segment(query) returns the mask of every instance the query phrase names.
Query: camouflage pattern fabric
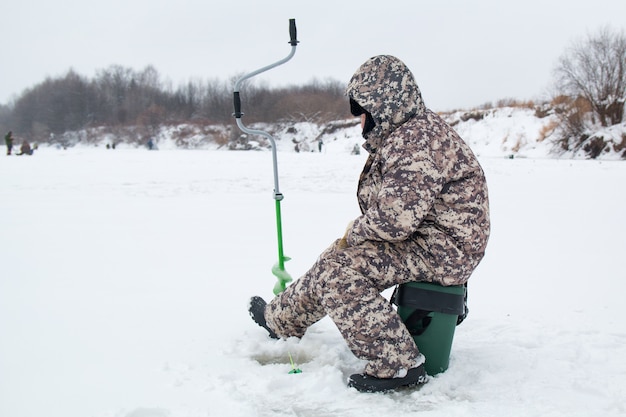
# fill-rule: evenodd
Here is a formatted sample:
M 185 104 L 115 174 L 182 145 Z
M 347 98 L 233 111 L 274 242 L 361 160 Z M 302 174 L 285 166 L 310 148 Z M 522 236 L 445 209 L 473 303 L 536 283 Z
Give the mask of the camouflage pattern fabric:
M 424 106 L 419 89 L 410 71 L 399 59 L 389 56 L 376 56 L 360 66 L 349 83 L 346 93 L 373 116 L 376 126 L 364 135 L 369 156 L 360 178 L 357 195 L 362 214 L 350 226 L 343 242 L 339 240 L 322 253 L 313 267 L 271 302 L 266 309 L 267 324 L 280 336 L 302 336 L 308 327 L 328 314 L 337 326 L 352 352 L 359 358 L 369 360 L 364 373 L 381 378 L 390 378 L 419 364 L 422 358 L 411 336 L 390 303 L 379 294 L 385 289 L 409 281 L 425 281 L 448 285 L 464 284 L 484 255 L 490 229 L 487 188 L 483 172 L 473 153 L 452 128 L 437 115 Z

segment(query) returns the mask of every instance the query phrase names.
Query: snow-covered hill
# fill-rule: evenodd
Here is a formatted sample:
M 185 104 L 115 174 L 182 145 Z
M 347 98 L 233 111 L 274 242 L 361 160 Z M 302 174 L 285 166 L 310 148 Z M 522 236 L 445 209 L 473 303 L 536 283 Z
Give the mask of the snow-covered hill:
M 489 109 L 453 112 L 442 115 L 461 135 L 478 155 L 493 157 L 518 157 L 615 160 L 626 159 L 626 123 L 591 132 L 586 140 L 576 146 L 570 145 L 568 150 L 559 142 L 558 118 L 549 111 L 525 107 L 499 107 Z M 101 146 L 145 146 L 151 140 L 160 149 L 215 149 L 248 150 L 270 149 L 269 143 L 260 136 L 247 137 L 233 125 L 207 125 L 194 124 L 166 125 L 155 128 L 140 127 L 111 129 L 101 128 L 69 133 L 56 138 L 55 142 L 64 146 L 89 143 Z M 309 122 L 266 124 L 254 124 L 249 126 L 269 132 L 276 140 L 278 149 L 282 151 L 319 152 L 319 140 L 323 141 L 322 152 L 352 153 L 362 142 L 357 118 L 320 124 Z
M 596 159 L 613 160 L 626 159 L 626 123 L 606 128 L 599 128 L 594 132 L 590 132 L 589 137 L 576 146 L 566 150 L 560 142 L 559 120 L 552 112 L 528 108 L 510 107 L 503 107 L 486 110 L 469 111 L 460 111 L 445 116 L 446 120 L 454 126 L 457 131 L 468 143 L 477 154 L 492 157 L 496 156 L 540 158 L 544 157 L 576 159 Z

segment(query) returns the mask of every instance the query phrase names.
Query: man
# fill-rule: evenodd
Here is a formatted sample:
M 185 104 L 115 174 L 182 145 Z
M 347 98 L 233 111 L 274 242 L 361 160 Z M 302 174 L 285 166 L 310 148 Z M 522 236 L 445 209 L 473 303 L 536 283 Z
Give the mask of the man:
M 344 236 L 322 253 L 311 269 L 268 304 L 259 297 L 252 297 L 249 313 L 257 323 L 267 329 L 272 337 L 301 337 L 309 326 L 327 315 L 334 321 L 352 352 L 358 357 L 368 361 L 363 373 L 350 376 L 348 385 L 360 391 L 383 391 L 425 382 L 424 359 L 394 308 L 380 293 L 395 285 L 413 281 L 426 281 L 446 286 L 464 284 L 483 257 L 490 230 L 487 186 L 483 171 L 473 153 L 453 129 L 436 114 L 425 107 L 418 87 L 412 74 L 403 62 L 392 56 L 376 56 L 365 62 L 352 77 L 347 88 L 352 114 L 360 117 L 368 158 L 360 178 L 357 195 L 362 215 L 349 224 Z
M 12 131 L 9 131 L 5 136 L 5 142 L 7 149 L 7 155 L 11 155 L 13 144 Z
M 33 150 L 30 145 L 27 141 L 24 141 L 21 146 L 20 149 L 20 153 L 16 154 L 19 155 L 31 155 L 33 154 Z

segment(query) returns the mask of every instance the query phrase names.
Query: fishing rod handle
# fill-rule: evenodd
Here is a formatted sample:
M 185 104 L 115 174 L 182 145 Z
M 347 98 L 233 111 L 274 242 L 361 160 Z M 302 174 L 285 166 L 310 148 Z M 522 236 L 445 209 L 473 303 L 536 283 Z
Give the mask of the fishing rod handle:
M 289 23 L 290 41 L 289 43 L 293 46 L 297 45 L 299 41 L 297 39 L 297 31 L 296 26 L 295 19 L 289 19 Z

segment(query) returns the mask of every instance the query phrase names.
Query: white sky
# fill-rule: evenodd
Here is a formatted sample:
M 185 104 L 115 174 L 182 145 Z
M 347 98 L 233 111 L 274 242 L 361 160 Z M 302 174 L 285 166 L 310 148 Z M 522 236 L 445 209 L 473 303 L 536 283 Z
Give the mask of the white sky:
M 573 41 L 608 25 L 617 31 L 626 29 L 626 0 L 519 0 L 515 2 L 499 0 L 443 0 L 437 1 L 363 0 L 359 1 L 237 0 L 1 0 L 2 32 L 0 39 L 0 103 L 4 104 L 48 77 L 61 77 L 71 68 L 83 76 L 92 78 L 98 70 L 117 64 L 139 70 L 152 64 L 162 77 L 176 86 L 191 79 L 229 79 L 238 74 L 251 71 L 283 58 L 289 53 L 288 19 L 295 18 L 300 42 L 295 57 L 285 65 L 254 78 L 275 85 L 300 83 L 330 77 L 345 83 L 362 62 L 376 54 L 393 54 L 406 62 L 415 75 L 427 105 L 435 110 L 466 108 L 505 98 L 527 99 L 540 98 L 547 92 L 557 59 Z

